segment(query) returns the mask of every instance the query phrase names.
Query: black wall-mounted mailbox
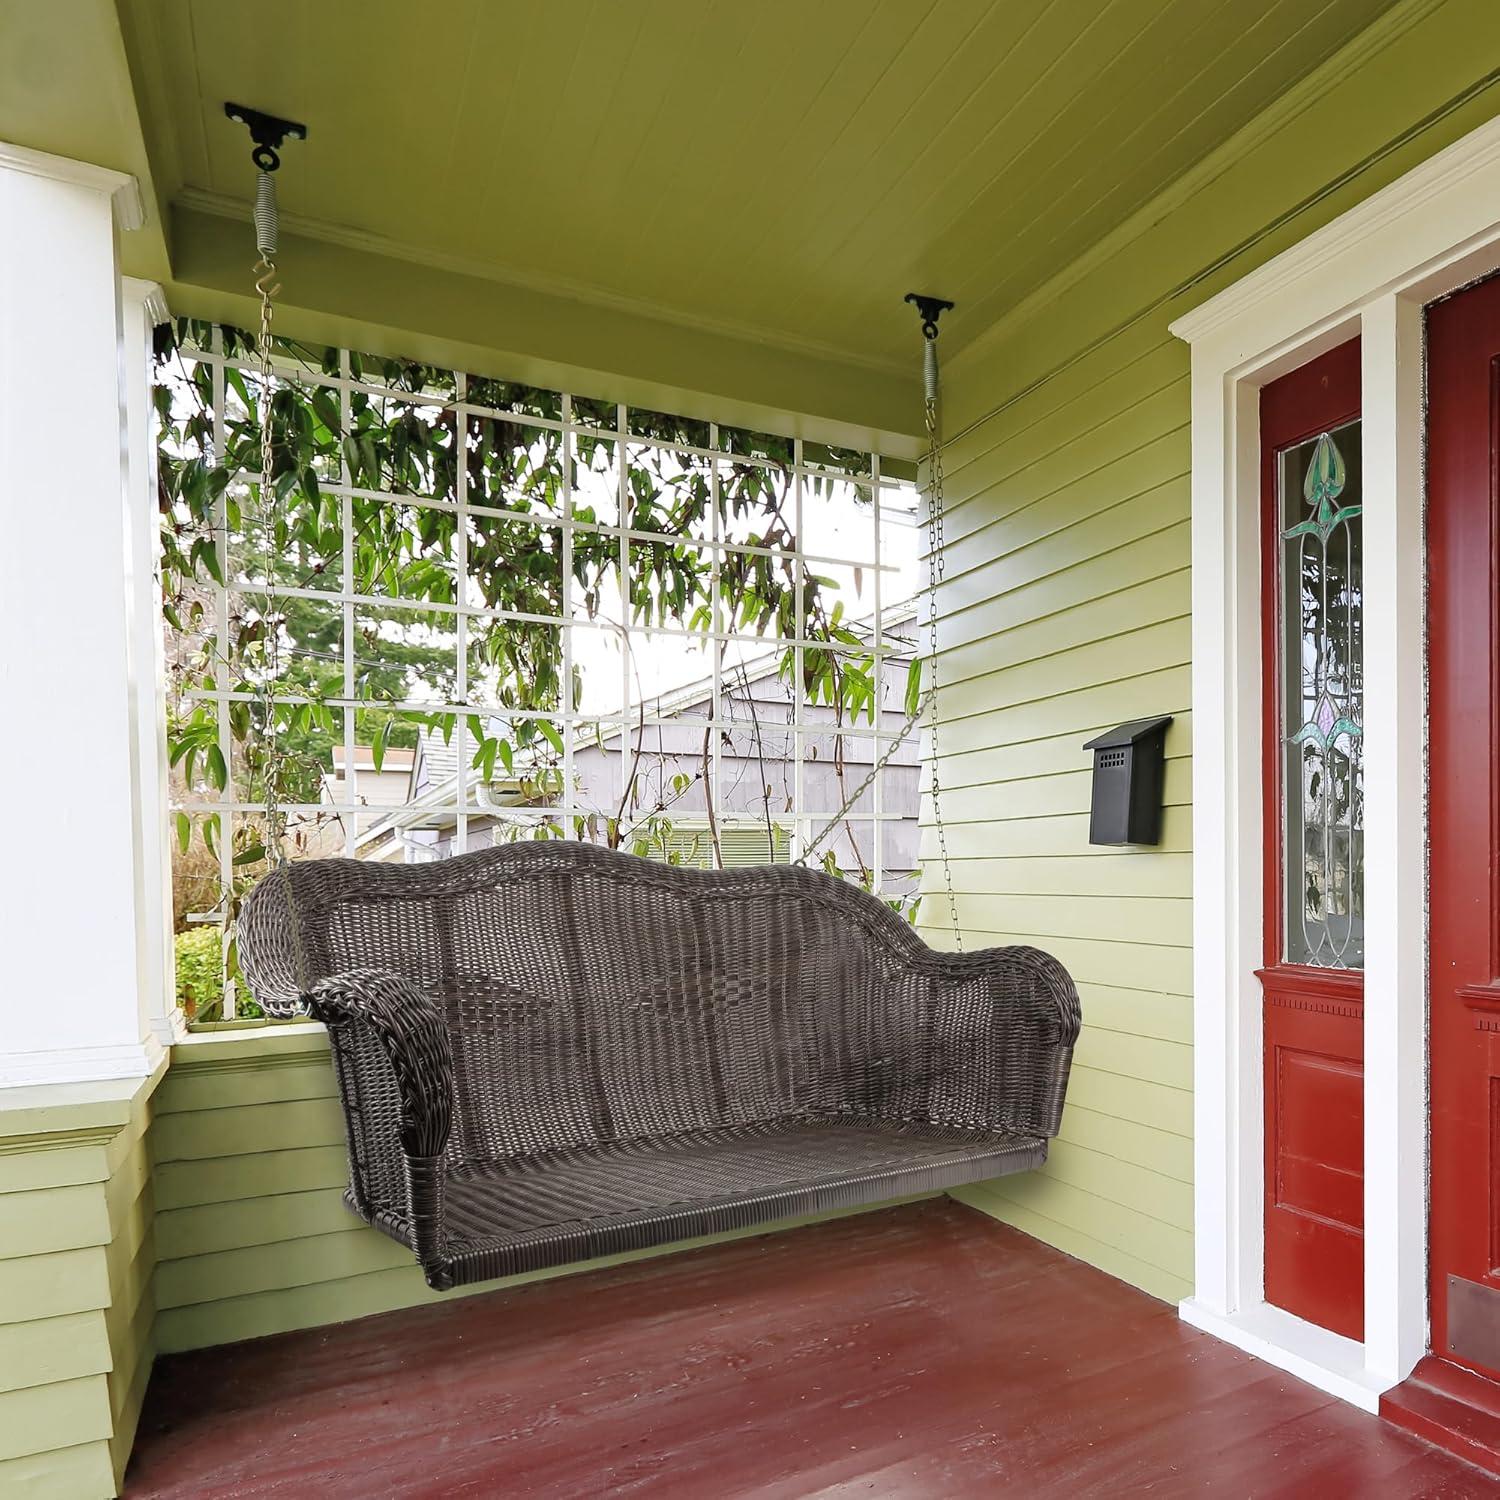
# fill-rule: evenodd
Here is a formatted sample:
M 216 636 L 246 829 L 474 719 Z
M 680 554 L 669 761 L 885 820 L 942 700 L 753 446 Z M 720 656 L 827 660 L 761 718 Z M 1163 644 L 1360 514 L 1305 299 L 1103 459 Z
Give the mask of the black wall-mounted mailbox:
M 1083 747 L 1095 752 L 1089 842 L 1103 845 L 1135 844 L 1148 845 L 1159 843 L 1163 792 L 1165 731 L 1172 721 L 1171 715 L 1124 723 L 1090 741 Z

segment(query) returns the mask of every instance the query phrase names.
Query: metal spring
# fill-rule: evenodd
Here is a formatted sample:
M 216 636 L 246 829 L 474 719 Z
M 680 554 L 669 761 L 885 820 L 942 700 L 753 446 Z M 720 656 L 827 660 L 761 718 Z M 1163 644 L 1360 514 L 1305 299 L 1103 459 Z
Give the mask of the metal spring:
M 274 177 L 269 171 L 261 170 L 258 175 L 253 215 L 257 247 L 262 257 L 270 260 L 276 256 L 278 248 L 279 218 Z

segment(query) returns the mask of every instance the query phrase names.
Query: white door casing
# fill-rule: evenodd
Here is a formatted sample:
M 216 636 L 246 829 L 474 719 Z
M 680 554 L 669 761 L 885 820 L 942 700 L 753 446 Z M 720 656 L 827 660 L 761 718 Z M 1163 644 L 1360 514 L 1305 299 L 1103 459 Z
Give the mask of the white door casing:
M 1180 1306 L 1184 1319 L 1372 1411 L 1381 1392 L 1402 1381 L 1427 1350 L 1426 1045 L 1425 579 L 1423 537 L 1423 306 L 1500 265 L 1500 123 L 1499 119 L 1479 128 L 1177 321 L 1171 330 L 1191 345 L 1192 379 L 1195 1230 L 1195 1294 Z M 1259 391 L 1267 383 L 1358 334 L 1362 349 L 1365 627 L 1365 1340 L 1356 1343 L 1268 1305 L 1263 1298 L 1263 1152 L 1260 964 L 1263 916 Z

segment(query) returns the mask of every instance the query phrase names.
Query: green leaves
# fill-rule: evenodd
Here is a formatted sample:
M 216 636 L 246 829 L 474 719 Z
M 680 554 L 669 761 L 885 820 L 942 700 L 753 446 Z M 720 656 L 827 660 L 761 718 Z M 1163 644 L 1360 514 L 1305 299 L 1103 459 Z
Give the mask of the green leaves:
M 217 547 L 212 538 L 202 537 L 193 542 L 189 560 L 192 571 L 196 572 L 201 568 L 217 583 L 221 585 L 225 582 Z
M 470 764 L 479 771 L 482 781 L 488 783 L 494 780 L 495 764 L 501 742 L 496 737 L 487 737 L 481 740 Z
M 904 711 L 908 718 L 915 716 L 920 706 L 922 697 L 922 680 L 921 659 L 915 656 L 908 667 L 904 701 Z
M 169 718 L 168 729 L 169 762 L 173 767 L 181 765 L 184 778 L 190 788 L 194 784 L 201 759 L 208 779 L 215 789 L 222 791 L 227 784 L 227 769 L 223 753 L 218 742 L 218 721 L 209 704 L 200 703 L 193 708 L 186 718 Z

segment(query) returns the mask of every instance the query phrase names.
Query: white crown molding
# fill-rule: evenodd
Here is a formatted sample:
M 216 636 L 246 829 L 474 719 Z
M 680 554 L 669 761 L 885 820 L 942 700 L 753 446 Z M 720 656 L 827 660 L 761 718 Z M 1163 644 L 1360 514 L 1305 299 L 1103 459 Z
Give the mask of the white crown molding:
M 159 283 L 123 275 L 121 279 L 122 291 L 126 297 L 141 302 L 149 324 L 153 327 L 169 322 L 171 315 L 164 290 Z
M 801 356 L 825 360 L 890 376 L 911 376 L 910 362 L 861 355 L 841 347 L 728 320 L 711 318 L 635 298 L 568 278 L 529 274 L 478 259 L 452 254 L 324 220 L 282 212 L 279 220 L 284 231 L 361 253 L 379 256 L 474 278 L 536 294 L 550 296 Z M 231 196 L 187 187 L 173 197 L 173 207 L 248 224 L 253 217 L 250 203 Z
M 1348 286 L 1348 306 L 1365 300 L 1387 286 L 1414 274 L 1409 247 L 1412 235 L 1392 233 L 1418 223 L 1438 200 L 1446 200 L 1452 227 L 1446 231 L 1446 245 L 1455 246 L 1497 222 L 1500 212 L 1493 193 L 1476 187 L 1474 180 L 1484 174 L 1500 175 L 1500 118 L 1494 119 L 1442 151 L 1169 325 L 1171 333 L 1190 344 L 1198 343 L 1234 325 L 1257 322 L 1264 308 L 1283 303 L 1294 286 L 1325 273 L 1332 263 L 1346 264 L 1363 250 L 1372 251 L 1363 283 Z
M 137 179 L 129 174 L 7 142 L 0 141 L 0 170 L 8 170 L 84 187 L 109 196 L 119 229 L 128 231 L 141 229 L 145 221 L 144 204 Z

